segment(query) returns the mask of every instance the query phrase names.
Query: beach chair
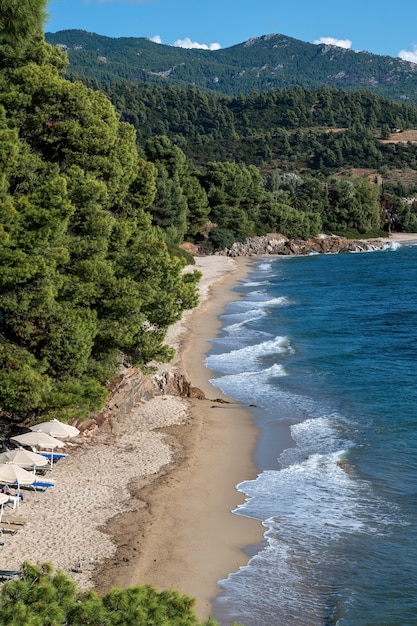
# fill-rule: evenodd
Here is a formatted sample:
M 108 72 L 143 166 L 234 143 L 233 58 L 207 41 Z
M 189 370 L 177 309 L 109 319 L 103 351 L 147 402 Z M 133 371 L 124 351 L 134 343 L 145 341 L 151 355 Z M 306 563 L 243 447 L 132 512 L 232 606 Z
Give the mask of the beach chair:
M 55 463 L 60 460 L 67 457 L 68 455 L 64 453 L 54 453 L 42 451 L 39 450 L 38 453 L 46 458 L 50 461 L 51 461 L 51 464 Z
M 10 579 L 16 578 L 20 576 L 20 571 L 10 570 L 0 570 L 0 579 L 1 581 L 12 580 Z
M 5 533 L 15 535 L 21 527 L 13 524 L 6 524 L 2 522 L 0 524 L 0 530 L 2 534 Z
M 26 485 L 22 485 L 21 484 L 20 489 L 25 490 L 29 490 L 42 492 L 46 491 L 47 488 L 55 486 L 55 482 L 51 480 L 47 481 L 45 481 L 41 479 L 42 480 L 36 480 L 31 484 Z
M 7 524 L 22 525 L 22 526 L 26 524 L 27 522 L 26 518 L 18 516 L 12 515 L 6 515 L 8 514 L 2 516 L 1 523 Z
M 13 510 L 16 510 L 20 502 L 19 501 L 24 499 L 23 494 L 19 493 L 16 493 L 16 495 L 10 495 L 9 498 L 8 502 L 5 504 L 12 506 Z
M 54 482 L 44 481 L 36 481 L 29 486 L 31 488 L 36 491 L 44 492 L 47 489 L 54 486 L 55 484 Z

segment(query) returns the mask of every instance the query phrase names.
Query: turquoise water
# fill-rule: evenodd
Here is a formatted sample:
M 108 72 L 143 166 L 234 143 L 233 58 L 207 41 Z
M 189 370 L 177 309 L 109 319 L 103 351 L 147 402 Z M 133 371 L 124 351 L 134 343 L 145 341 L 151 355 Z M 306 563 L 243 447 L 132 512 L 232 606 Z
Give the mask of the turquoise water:
M 265 543 L 258 546 L 248 564 L 220 583 L 221 592 L 214 602 L 214 617 L 224 626 L 236 620 L 248 626 L 309 626 L 337 624 L 341 626 L 417 626 L 417 387 L 417 246 L 405 246 L 380 252 L 256 260 L 251 275 L 236 288 L 240 296 L 228 306 L 222 318 L 223 327 L 206 361 L 217 377 L 211 382 L 226 394 L 248 404 L 257 404 L 256 419 L 261 431 L 255 457 L 259 472 L 258 479 L 241 483 L 238 487 L 248 498 L 236 513 L 262 520 L 265 527 Z M 282 428 L 290 429 L 292 445 L 282 448 Z

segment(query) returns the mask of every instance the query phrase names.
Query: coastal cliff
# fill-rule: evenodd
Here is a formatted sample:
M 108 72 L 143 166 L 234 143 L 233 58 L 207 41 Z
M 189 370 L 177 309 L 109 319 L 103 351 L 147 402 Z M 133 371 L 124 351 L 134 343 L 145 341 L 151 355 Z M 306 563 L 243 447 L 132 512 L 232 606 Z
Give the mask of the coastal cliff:
M 326 254 L 330 254 L 350 252 L 363 252 L 384 249 L 387 244 L 383 241 L 378 239 L 366 240 L 353 240 L 342 237 L 331 235 L 322 235 L 304 240 L 302 239 L 290 239 L 280 234 L 273 233 L 263 236 L 248 238 L 243 242 L 236 242 L 230 247 L 218 253 L 223 256 L 235 257 L 242 256 L 271 255 L 306 255 L 318 253 Z
M 152 374 L 144 374 L 137 368 L 127 368 L 113 384 L 110 390 L 110 394 L 104 409 L 83 422 L 76 424 L 84 435 L 91 434 L 98 428 L 107 424 L 110 431 L 117 429 L 117 424 L 139 404 L 143 403 L 157 396 L 173 396 L 184 398 L 206 399 L 203 391 L 192 385 L 180 371 L 162 371 Z

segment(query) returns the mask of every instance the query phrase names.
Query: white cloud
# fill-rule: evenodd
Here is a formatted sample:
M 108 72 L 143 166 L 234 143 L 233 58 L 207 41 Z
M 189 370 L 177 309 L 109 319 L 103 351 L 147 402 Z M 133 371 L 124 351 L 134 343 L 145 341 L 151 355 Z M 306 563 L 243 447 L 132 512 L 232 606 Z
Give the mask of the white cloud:
M 220 49 L 221 45 L 218 43 L 212 43 L 208 45 L 204 44 L 199 44 L 201 43 L 191 41 L 188 37 L 182 40 L 177 40 L 173 43 L 174 47 L 179 47 L 191 49 L 198 49 L 211 50 L 211 51 Z M 153 36 L 148 39 L 153 42 L 158 44 L 162 44 L 162 38 L 158 35 Z
M 352 41 L 348 39 L 343 39 L 345 40 L 329 37 L 320 37 L 319 39 L 314 41 L 313 43 L 316 44 L 323 44 L 336 46 L 348 49 L 350 49 L 352 45 Z
M 174 42 L 174 46 L 177 47 L 192 49 L 217 50 L 221 48 L 221 45 L 218 43 L 212 43 L 208 45 L 199 43 L 197 42 L 193 42 L 188 36 L 184 39 L 179 39 Z
M 417 63 L 417 45 L 414 45 L 412 51 L 401 50 L 398 54 L 398 57 L 402 59 L 410 62 Z

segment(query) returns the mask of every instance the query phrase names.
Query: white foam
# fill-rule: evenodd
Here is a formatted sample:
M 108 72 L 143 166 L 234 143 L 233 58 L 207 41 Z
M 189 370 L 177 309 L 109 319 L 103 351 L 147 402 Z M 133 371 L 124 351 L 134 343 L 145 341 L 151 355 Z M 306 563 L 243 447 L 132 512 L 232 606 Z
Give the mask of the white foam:
M 402 248 L 402 244 L 401 243 L 396 241 L 391 241 L 393 242 L 387 243 L 387 245 L 385 247 L 386 250 L 396 251 L 401 248 Z
M 262 286 L 270 284 L 270 281 L 265 280 L 259 281 L 253 281 L 246 279 L 241 279 L 240 282 L 246 287 L 255 287 Z
M 270 384 L 274 378 L 280 378 L 287 375 L 284 367 L 279 364 L 275 364 L 261 371 L 250 371 L 226 375 L 215 379 L 211 379 L 210 383 L 214 386 L 220 389 L 226 395 L 233 398 L 239 398 L 240 401 L 252 404 L 260 404 L 268 399 L 275 400 L 277 395 L 276 389 Z
M 242 483 L 236 487 L 251 498 L 238 509 L 246 515 L 260 517 L 271 531 L 271 536 L 278 532 L 281 537 L 290 541 L 297 535 L 297 541 L 307 542 L 310 547 L 315 543 L 319 546 L 326 542 L 340 538 L 347 532 L 352 533 L 381 534 L 394 522 L 393 510 L 374 493 L 370 484 L 356 476 L 354 472 L 346 471 L 346 449 L 328 454 L 313 454 L 306 459 L 281 470 L 268 470 L 259 475 L 256 480 Z
M 259 302 L 260 306 L 267 308 L 279 306 L 285 306 L 291 304 L 291 302 L 288 297 L 284 296 L 280 296 L 280 297 L 273 298 L 265 301 Z
M 258 311 L 254 311 L 248 312 L 248 316 L 240 322 L 236 322 L 226 326 L 224 326 L 223 331 L 228 334 L 234 334 L 237 332 L 242 331 L 242 336 L 244 339 L 248 338 L 256 332 L 256 336 L 270 336 L 270 333 L 263 331 L 253 331 L 247 328 L 246 327 L 249 322 L 259 319 L 266 314 L 262 311 Z M 249 315 L 250 312 L 253 315 Z
M 233 320 L 242 321 L 243 324 L 248 324 L 249 322 L 257 320 L 266 316 L 266 312 L 262 309 L 258 308 L 254 309 L 255 308 L 251 308 L 243 312 L 233 315 L 228 316 Z M 228 326 L 225 326 L 225 322 L 228 321 L 224 319 L 222 320 L 225 327 L 224 330 L 226 330 Z
M 262 271 L 270 271 L 272 268 L 272 264 L 270 263 L 262 263 L 258 265 L 257 270 Z
M 236 372 L 236 370 L 243 372 L 253 369 L 258 364 L 261 370 L 263 368 L 260 359 L 273 355 L 281 355 L 287 353 L 292 353 L 293 351 L 289 338 L 285 336 L 278 336 L 271 340 L 248 346 L 220 354 L 215 354 L 209 355 L 206 359 L 206 363 L 209 368 L 217 370 L 223 373 Z

